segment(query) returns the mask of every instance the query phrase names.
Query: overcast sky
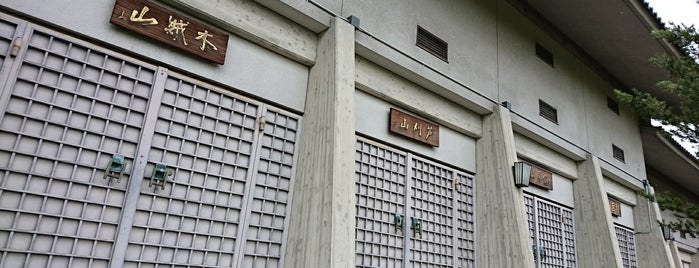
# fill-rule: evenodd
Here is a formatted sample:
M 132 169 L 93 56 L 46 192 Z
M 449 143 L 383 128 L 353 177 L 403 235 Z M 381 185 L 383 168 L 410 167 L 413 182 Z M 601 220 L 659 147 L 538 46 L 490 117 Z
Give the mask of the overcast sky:
M 699 3 L 695 0 L 646 0 L 649 4 L 663 21 L 664 22 L 672 22 L 676 24 L 683 23 L 690 26 L 692 24 L 699 27 Z

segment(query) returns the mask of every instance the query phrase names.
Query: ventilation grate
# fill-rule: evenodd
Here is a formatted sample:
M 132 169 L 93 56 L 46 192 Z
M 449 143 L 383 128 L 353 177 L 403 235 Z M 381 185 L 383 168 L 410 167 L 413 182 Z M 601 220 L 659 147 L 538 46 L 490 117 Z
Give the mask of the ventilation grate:
M 554 65 L 554 61 L 553 54 L 547 49 L 537 42 L 535 46 L 535 52 L 537 57 L 548 64 L 553 67 Z
M 607 97 L 607 107 L 611 110 L 618 115 L 620 114 L 619 109 L 619 105 L 616 101 L 609 97 Z
M 554 107 L 541 100 L 539 100 L 539 115 L 554 123 L 558 124 L 557 111 Z
M 418 26 L 417 29 L 417 36 L 416 45 L 426 51 L 438 58 L 448 63 L 448 43 L 437 37 L 437 36 Z
M 624 151 L 620 148 L 615 145 L 612 145 L 613 153 L 613 157 L 618 160 L 622 162 L 626 162 L 625 161 Z

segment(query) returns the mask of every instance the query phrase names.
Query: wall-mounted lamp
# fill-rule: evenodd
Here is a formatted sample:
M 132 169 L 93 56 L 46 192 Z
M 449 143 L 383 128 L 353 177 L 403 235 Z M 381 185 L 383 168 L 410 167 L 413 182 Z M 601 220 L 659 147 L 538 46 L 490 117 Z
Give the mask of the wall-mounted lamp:
M 674 240 L 674 235 L 673 233 L 674 231 L 670 225 L 665 224 L 661 224 L 661 228 L 663 237 L 665 240 Z
M 509 110 L 513 109 L 512 108 L 512 103 L 508 101 L 503 101 L 501 104 L 501 105 Z
M 515 162 L 513 167 L 514 179 L 515 186 L 520 187 L 528 187 L 529 185 L 529 181 L 531 174 L 532 167 L 529 163 L 523 162 Z

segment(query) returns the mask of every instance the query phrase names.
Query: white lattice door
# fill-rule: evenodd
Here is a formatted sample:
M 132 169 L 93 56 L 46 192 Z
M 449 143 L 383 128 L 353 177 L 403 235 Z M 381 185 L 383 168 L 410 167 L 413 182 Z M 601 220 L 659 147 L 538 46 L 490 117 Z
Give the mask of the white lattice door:
M 356 147 L 356 180 L 357 190 L 356 263 L 357 267 L 475 267 L 473 176 L 450 167 L 407 153 L 359 138 Z
M 4 61 L 0 72 L 4 87 L 0 98 L 0 267 L 280 267 L 283 260 L 300 123 L 298 116 L 190 78 L 21 21 L 14 23 L 0 16 L 0 54 Z M 24 46 L 16 57 L 8 57 L 13 38 L 18 35 L 25 38 Z
M 525 206 L 532 245 L 532 249 L 537 267 L 552 268 L 572 268 L 576 267 L 575 236 L 574 231 L 573 211 L 565 207 L 549 201 L 531 195 L 525 194 Z
M 615 231 L 617 240 L 619 245 L 623 268 L 638 268 L 637 259 L 635 245 L 635 235 L 634 230 L 617 224 L 615 224 Z
M 121 176 L 121 181 L 103 179 L 106 166 L 114 154 L 122 155 L 128 167 L 135 158 L 140 137 L 143 131 L 148 100 L 155 77 L 155 67 L 140 63 L 136 63 L 92 49 L 86 44 L 52 32 L 39 29 L 30 29 L 24 34 L 26 46 L 17 58 L 2 94 L 2 115 L 0 119 L 0 249 L 0 267 L 105 267 L 110 260 L 125 199 L 128 174 Z

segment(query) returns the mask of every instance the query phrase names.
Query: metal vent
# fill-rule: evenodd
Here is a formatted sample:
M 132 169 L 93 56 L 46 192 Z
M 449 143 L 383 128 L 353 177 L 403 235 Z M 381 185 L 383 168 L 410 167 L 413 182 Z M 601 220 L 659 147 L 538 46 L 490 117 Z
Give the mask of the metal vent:
M 620 114 L 619 109 L 619 105 L 616 101 L 609 97 L 607 97 L 607 107 L 611 110 L 618 115 Z
M 620 148 L 615 145 L 612 145 L 613 153 L 613 157 L 618 160 L 622 162 L 625 162 L 624 151 Z
M 554 66 L 554 62 L 553 55 L 550 51 L 537 42 L 535 46 L 535 52 L 537 57 L 548 64 L 553 67 Z
M 558 124 L 557 111 L 554 107 L 541 100 L 539 100 L 539 115 L 554 123 Z
M 448 43 L 437 37 L 437 36 L 418 26 L 417 31 L 416 45 L 426 51 L 440 59 L 448 63 Z

